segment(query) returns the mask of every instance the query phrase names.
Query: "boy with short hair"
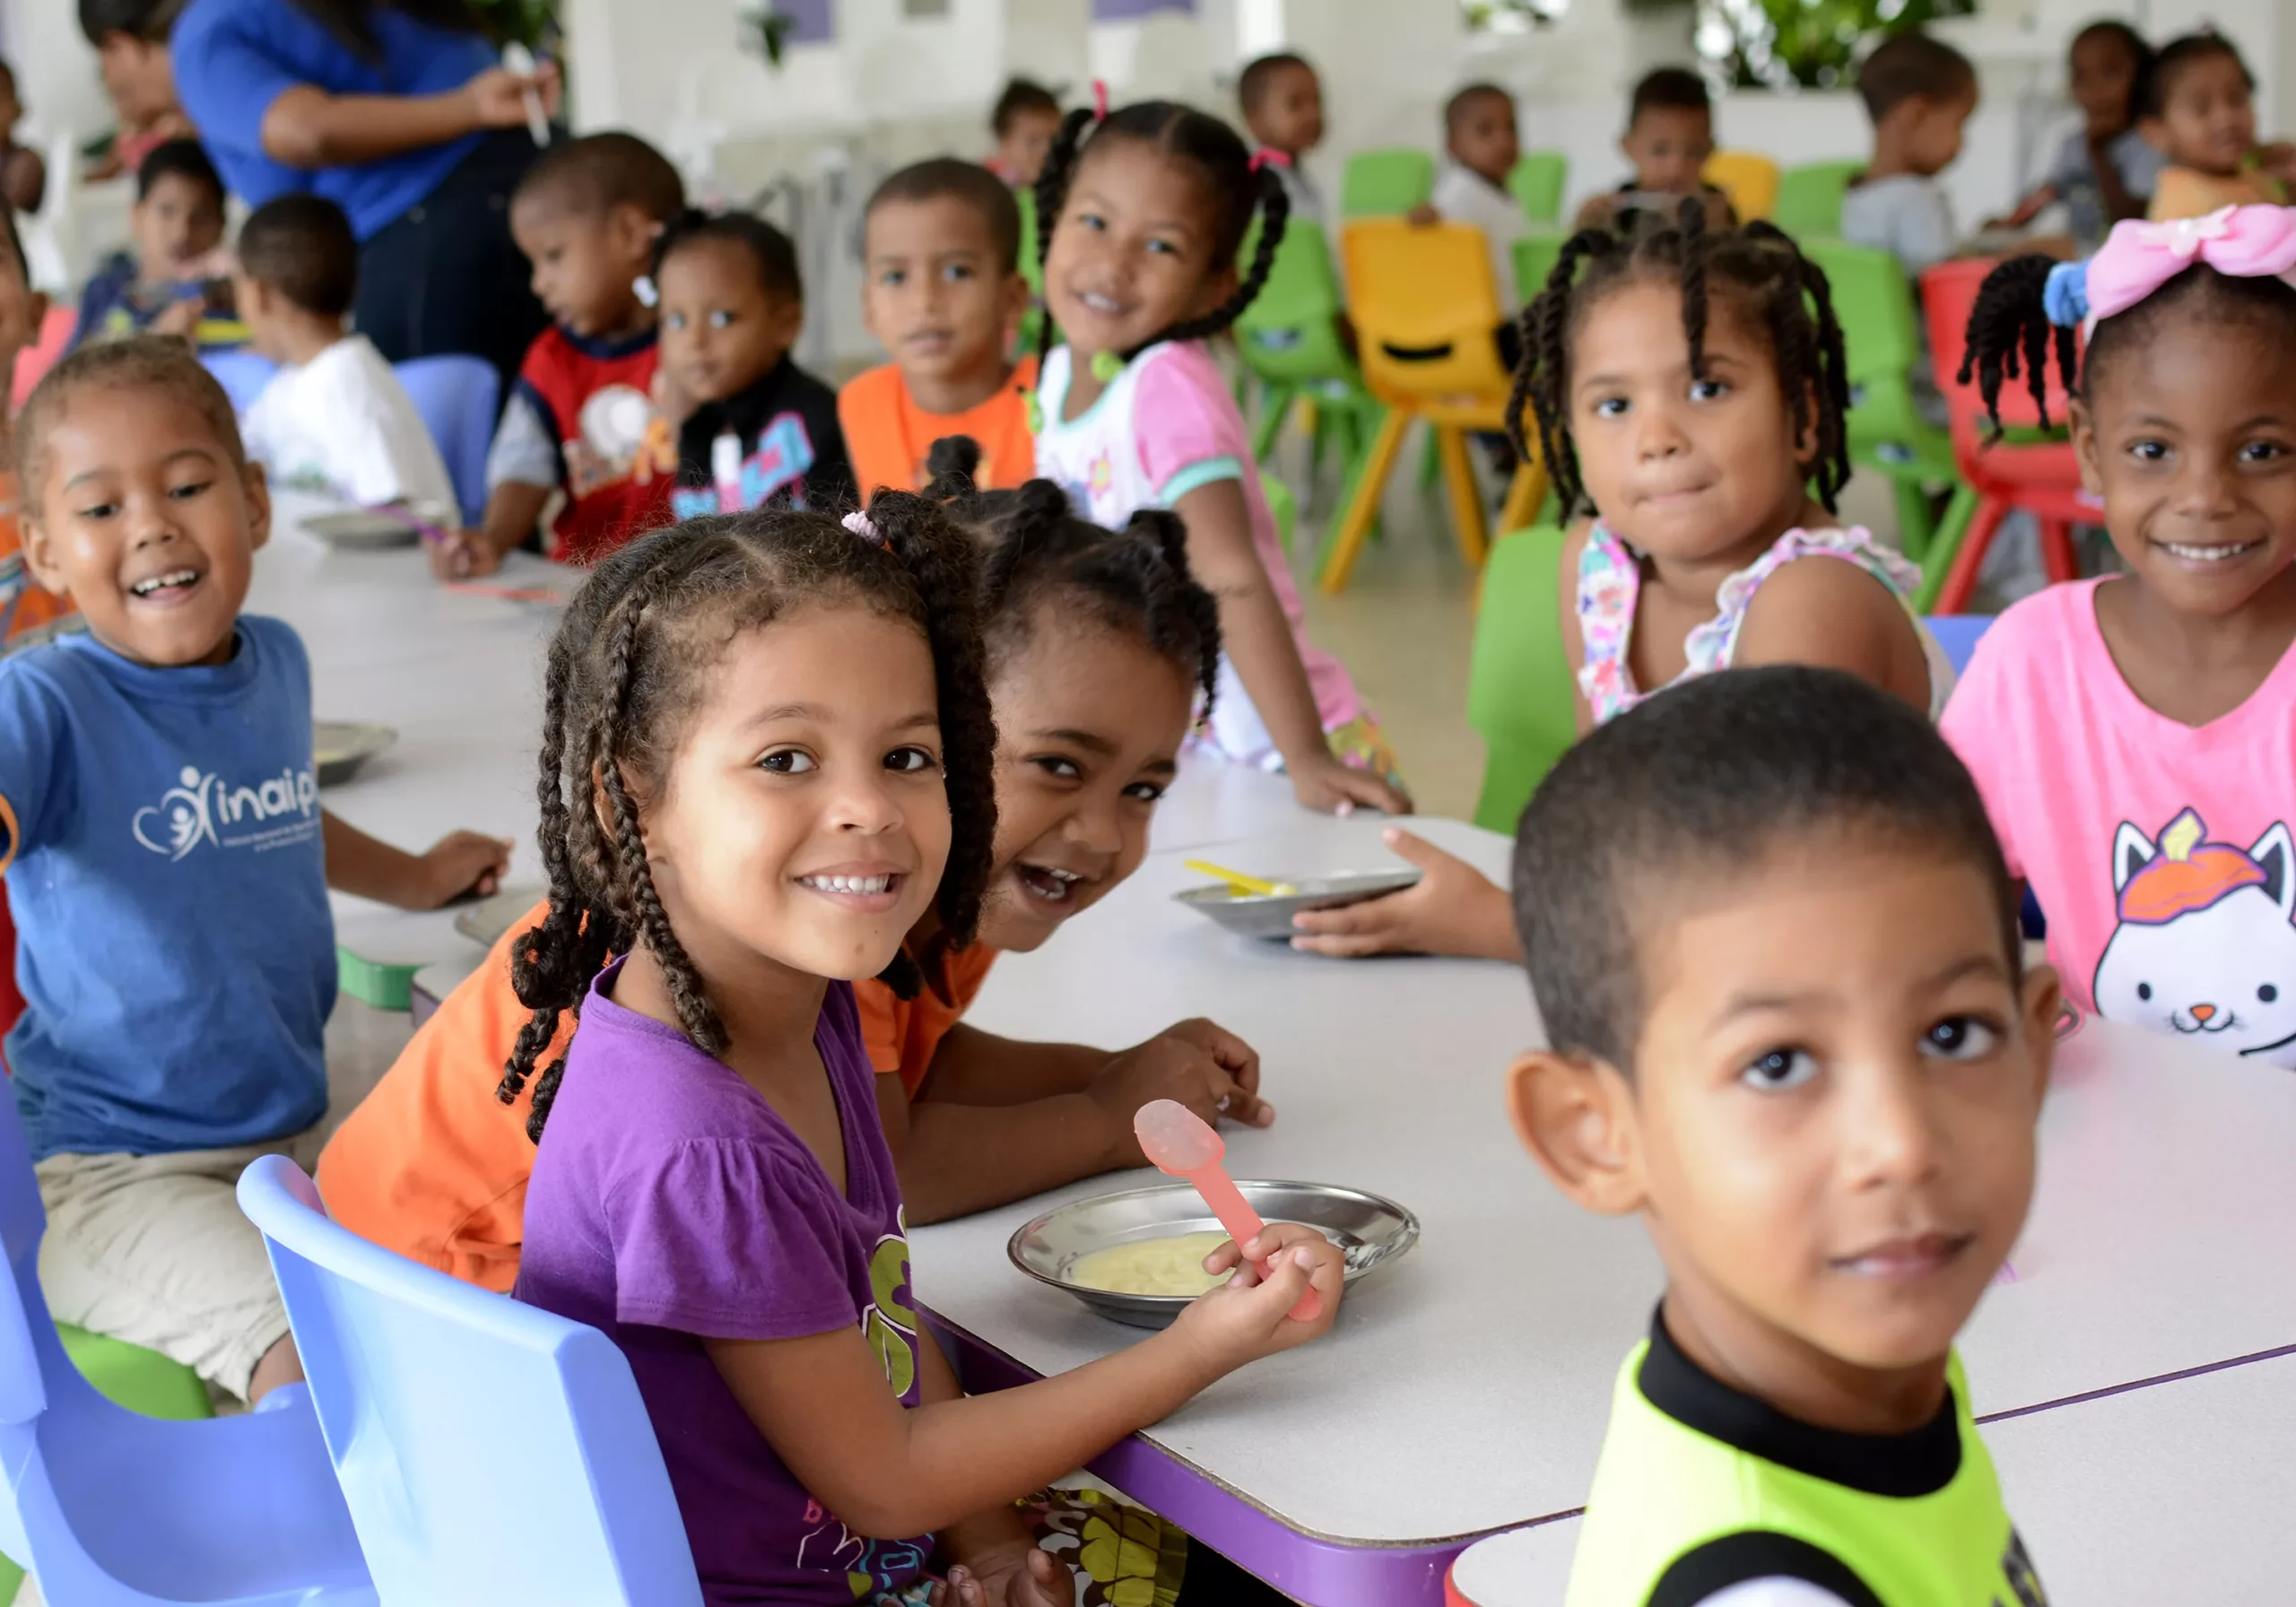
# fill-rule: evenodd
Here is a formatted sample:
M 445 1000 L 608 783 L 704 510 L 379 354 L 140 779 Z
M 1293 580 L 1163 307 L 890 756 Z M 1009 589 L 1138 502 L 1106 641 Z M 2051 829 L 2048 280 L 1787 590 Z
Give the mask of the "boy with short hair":
M 607 131 L 556 145 L 536 161 L 513 195 L 510 221 L 514 237 L 533 265 L 533 289 L 553 321 L 528 350 L 497 431 L 487 465 L 488 503 L 482 524 L 432 546 L 433 571 L 444 579 L 491 574 L 506 554 L 531 539 L 553 492 L 563 490 L 566 499 L 552 524 L 552 556 L 563 562 L 591 563 L 665 519 L 677 466 L 674 436 L 661 409 L 656 320 L 648 276 L 657 240 L 684 209 L 683 184 L 675 168 L 648 143 L 629 133 Z
M 2059 989 L 2048 968 L 2023 969 L 2016 897 L 1974 782 L 1921 713 L 1839 671 L 1774 665 L 1689 682 L 1600 727 L 1564 756 L 1531 801 L 1518 830 L 1513 882 L 1518 925 L 1550 1047 L 1522 1055 L 1509 1074 L 1511 1108 L 1525 1144 L 1564 1194 L 1594 1211 L 1645 1219 L 1668 1278 L 1649 1335 L 1622 1367 L 1566 1600 L 1571 1607 L 1792 1602 L 1799 1607 L 2045 1602 L 1975 1426 L 1954 1340 L 2011 1249 L 2029 1208 Z
M 1672 222 L 1672 203 L 1690 195 L 1709 198 L 1712 227 L 1728 227 L 1735 220 L 1726 198 L 1701 176 L 1714 148 L 1710 95 L 1704 79 L 1690 68 L 1663 67 L 1646 74 L 1635 86 L 1631 100 L 1630 122 L 1620 142 L 1620 150 L 1634 166 L 1634 175 L 1613 193 L 1589 197 L 1578 216 L 1578 227 L 1597 227 L 1614 222 L 1630 212 L 1665 208 Z
M 1239 83 L 1239 102 L 1248 135 L 1260 149 L 1280 155 L 1279 173 L 1288 193 L 1293 221 L 1306 220 L 1320 230 L 1326 222 L 1322 195 L 1303 168 L 1308 154 L 1323 141 L 1325 114 L 1319 78 L 1311 64 L 1296 53 L 1280 52 L 1261 56 L 1245 66 Z
M 1439 219 L 1477 227 L 1485 235 L 1501 307 L 1514 301 L 1514 247 L 1530 230 L 1529 219 L 1507 183 L 1520 157 L 1516 104 L 1510 93 L 1495 83 L 1477 83 L 1457 91 L 1447 104 L 1445 113 L 1448 162 L 1427 204 L 1410 214 L 1414 222 L 1426 222 Z
M 247 337 L 230 304 L 227 261 L 222 252 L 226 194 L 220 175 L 196 139 L 180 138 L 161 143 L 144 161 L 136 176 L 137 197 L 129 214 L 134 253 L 121 251 L 109 257 L 83 290 L 73 347 L 145 331 L 196 340 L 206 347 L 240 343 Z
M 1945 192 L 1935 177 L 1959 156 L 1965 125 L 1978 104 L 1977 76 L 1970 60 L 1951 46 L 1916 30 L 1891 36 L 1874 49 L 1857 71 L 1857 91 L 1874 126 L 1875 154 L 1845 195 L 1841 213 L 1842 236 L 1850 242 L 1886 250 L 1898 257 L 1911 279 L 1955 253 L 1959 241 Z
M 76 603 L 88 630 L 0 660 L 0 842 L 26 1007 L 4 1047 L 47 1214 L 39 1274 L 54 1317 L 164 1352 L 250 1404 L 301 1373 L 261 1237 L 236 1208 L 235 1180 L 258 1155 L 308 1149 L 327 1103 L 323 1029 L 335 998 L 336 964 L 327 888 L 423 909 L 497 883 L 510 844 L 456 832 L 417 857 L 365 836 L 321 808 L 314 778 L 310 669 L 302 644 L 283 622 L 240 613 L 271 513 L 262 470 L 246 462 L 228 398 L 183 342 L 146 336 L 83 348 L 43 377 L 19 419 L 15 441 L 30 569 L 44 586 Z
M 438 446 L 396 373 L 367 337 L 345 328 L 357 291 L 359 252 L 350 222 L 339 206 L 321 196 L 291 193 L 267 203 L 248 218 L 240 233 L 233 295 L 255 349 L 282 367 L 249 408 L 241 426 L 248 453 L 282 483 L 308 486 L 367 507 L 404 504 L 425 519 L 459 524 L 456 493 Z
M 1031 80 L 1016 76 L 1009 81 L 996 103 L 991 118 L 997 149 L 984 165 L 1010 187 L 1032 187 L 1037 182 L 1062 123 L 1063 112 L 1057 97 L 1046 87 Z
M 889 176 L 872 196 L 865 215 L 863 320 L 893 360 L 852 379 L 838 395 L 839 421 L 862 499 L 882 486 L 913 491 L 926 484 L 926 459 L 934 440 L 954 434 L 972 437 L 983 454 L 975 481 L 983 490 L 1017 487 L 1035 473 L 1026 397 L 1035 383 L 1037 359 L 1031 354 L 1016 364 L 1009 355 L 1029 305 L 1029 287 L 1018 270 L 1020 217 L 1011 192 L 985 167 L 952 159 L 935 159 Z
M 78 19 L 85 41 L 96 51 L 102 85 L 120 122 L 109 154 L 90 177 L 100 179 L 139 172 L 145 158 L 161 143 L 195 134 L 177 100 L 169 40 L 172 27 L 188 0 L 78 0 Z

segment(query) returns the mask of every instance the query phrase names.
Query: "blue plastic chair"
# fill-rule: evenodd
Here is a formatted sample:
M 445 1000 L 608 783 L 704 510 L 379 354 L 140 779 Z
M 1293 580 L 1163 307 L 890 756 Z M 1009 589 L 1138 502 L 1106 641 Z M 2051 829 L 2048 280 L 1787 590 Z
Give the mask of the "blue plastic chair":
M 1979 640 L 1994 621 L 1993 615 L 1935 615 L 1927 617 L 1925 622 L 1947 656 L 1957 676 L 1966 673 Z
M 200 361 L 222 387 L 236 413 L 244 415 L 278 371 L 278 365 L 251 349 L 215 351 L 203 355 Z
M 206 1607 L 374 1607 L 378 1602 L 309 1402 L 236 1417 L 185 1421 L 148 1417 L 113 1404 L 83 1377 L 65 1351 L 38 1283 L 37 1261 L 46 1218 L 13 1095 L 0 1085 L 0 1238 L 12 1276 L 0 1279 L 0 1552 L 28 1566 L 57 1607 L 152 1607 L 196 1602 Z
M 371 1244 L 328 1220 L 312 1181 L 283 1157 L 265 1157 L 245 1170 L 238 1186 L 241 1208 L 265 1234 L 337 1474 L 379 1590 L 390 1603 L 551 1603 L 559 1607 L 699 1607 L 702 1598 L 680 1512 L 643 1403 L 623 1353 L 599 1331 L 465 1283 Z M 505 1531 L 505 1499 L 544 1524 L 521 1542 Z
M 495 430 L 500 396 L 500 377 L 491 364 L 474 355 L 447 354 L 415 359 L 395 365 L 395 370 L 439 448 L 465 517 L 474 522 L 483 517 L 487 497 L 485 465 Z

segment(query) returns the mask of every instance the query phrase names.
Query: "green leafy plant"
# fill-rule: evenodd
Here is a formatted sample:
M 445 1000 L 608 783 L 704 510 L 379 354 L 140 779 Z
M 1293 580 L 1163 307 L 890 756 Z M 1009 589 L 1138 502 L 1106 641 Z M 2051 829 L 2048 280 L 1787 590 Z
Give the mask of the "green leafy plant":
M 519 42 L 540 54 L 547 54 L 561 36 L 555 11 L 555 0 L 474 0 L 474 6 L 489 30 L 500 43 Z
M 1835 88 L 1850 83 L 1853 66 L 1872 36 L 1908 30 L 1943 18 L 1972 14 L 1978 0 L 1696 0 L 1698 52 L 1739 88 Z M 1639 9 L 1662 9 L 1664 0 L 1627 0 Z
M 778 68 L 783 61 L 785 48 L 796 19 L 776 8 L 769 2 L 744 9 L 737 17 L 739 40 L 742 49 L 764 60 L 770 66 Z
M 1552 22 L 1567 6 L 1569 0 L 1459 0 L 1461 12 L 1470 31 L 1518 31 Z

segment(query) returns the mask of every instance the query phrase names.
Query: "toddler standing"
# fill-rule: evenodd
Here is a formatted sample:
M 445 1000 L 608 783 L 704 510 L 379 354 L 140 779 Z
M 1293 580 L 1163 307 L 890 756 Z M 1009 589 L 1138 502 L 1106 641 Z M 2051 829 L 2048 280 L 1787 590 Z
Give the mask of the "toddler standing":
M 1305 160 L 1325 137 L 1325 106 L 1319 79 L 1312 65 L 1299 55 L 1284 52 L 1262 56 L 1247 65 L 1239 81 L 1239 109 L 1248 135 L 1259 150 L 1276 153 L 1282 159 L 1277 167 L 1290 201 L 1292 219 L 1321 230 L 1328 225 L 1323 196 L 1304 167 Z

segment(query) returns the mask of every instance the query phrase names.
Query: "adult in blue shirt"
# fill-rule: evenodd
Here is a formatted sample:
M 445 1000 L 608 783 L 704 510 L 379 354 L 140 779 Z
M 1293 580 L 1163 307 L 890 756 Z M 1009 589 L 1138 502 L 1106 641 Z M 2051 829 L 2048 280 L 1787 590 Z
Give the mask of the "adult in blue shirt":
M 526 91 L 536 91 L 554 112 L 559 84 L 554 65 L 528 78 L 504 70 L 469 0 L 188 0 L 168 36 L 178 96 L 232 191 L 255 206 L 287 192 L 316 192 L 342 206 L 361 244 L 355 326 L 393 362 L 440 352 L 472 352 L 489 360 L 509 381 L 547 317 L 528 287 L 529 268 L 509 232 L 509 197 L 536 152 L 527 127 Z

